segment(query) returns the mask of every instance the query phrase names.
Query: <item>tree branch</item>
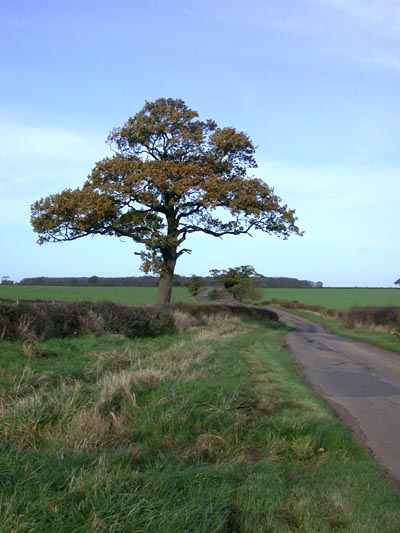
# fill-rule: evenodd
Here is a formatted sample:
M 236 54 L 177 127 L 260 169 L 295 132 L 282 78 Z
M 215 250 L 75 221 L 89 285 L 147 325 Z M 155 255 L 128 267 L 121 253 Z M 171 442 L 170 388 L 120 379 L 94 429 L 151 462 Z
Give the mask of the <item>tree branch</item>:
M 237 229 L 233 230 L 227 230 L 217 231 L 206 228 L 203 228 L 199 226 L 186 226 L 186 232 L 189 233 L 200 232 L 216 237 L 221 237 L 227 235 L 233 235 L 248 234 L 253 224 L 246 229 L 241 230 Z

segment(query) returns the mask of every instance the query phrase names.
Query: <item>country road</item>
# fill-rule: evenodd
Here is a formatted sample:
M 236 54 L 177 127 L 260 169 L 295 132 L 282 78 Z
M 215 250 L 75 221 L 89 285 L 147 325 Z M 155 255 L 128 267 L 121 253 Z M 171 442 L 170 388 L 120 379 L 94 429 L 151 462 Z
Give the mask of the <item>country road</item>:
M 283 321 L 289 321 L 296 325 L 296 331 L 289 333 L 286 339 L 289 349 L 302 370 L 307 380 L 320 395 L 328 401 L 342 419 L 352 430 L 356 438 L 364 444 L 393 478 L 400 482 L 400 355 L 363 343 L 329 334 L 321 325 L 286 312 L 275 310 Z

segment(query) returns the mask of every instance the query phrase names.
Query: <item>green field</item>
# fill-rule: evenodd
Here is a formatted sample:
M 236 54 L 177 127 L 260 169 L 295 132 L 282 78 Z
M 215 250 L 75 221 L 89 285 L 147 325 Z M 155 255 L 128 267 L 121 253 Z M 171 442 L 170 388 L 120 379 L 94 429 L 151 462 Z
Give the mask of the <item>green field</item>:
M 400 289 L 386 289 L 352 288 L 348 289 L 330 288 L 322 289 L 263 289 L 263 295 L 264 299 L 269 301 L 273 299 L 294 301 L 295 300 L 305 304 L 316 305 L 330 309 L 337 309 L 344 310 L 353 307 L 378 306 L 400 306 Z
M 0 298 L 27 300 L 62 301 L 110 301 L 121 304 L 128 305 L 143 305 L 156 303 L 158 288 L 136 287 L 81 287 L 59 286 L 48 286 L 0 285 Z M 172 297 L 172 302 L 188 302 L 192 300 L 187 288 L 173 288 Z
M 48 286 L 0 285 L 0 298 L 57 301 L 110 301 L 127 305 L 142 305 L 156 303 L 157 288 L 134 287 L 82 287 Z M 307 304 L 317 305 L 332 309 L 348 309 L 354 306 L 400 306 L 400 289 L 345 289 L 328 288 L 324 289 L 263 289 L 263 299 L 269 301 L 273 299 L 297 301 Z M 189 292 L 184 288 L 173 288 L 172 302 L 187 302 L 192 301 Z
M 0 422 L 0 532 L 5 533 L 102 533 L 259 532 L 397 532 L 400 521 L 400 496 L 394 485 L 362 449 L 352 441 L 350 433 L 305 384 L 283 344 L 287 329 L 282 326 L 233 321 L 221 321 L 176 335 L 130 340 L 118 335 L 53 339 L 39 343 L 35 356 L 26 352 L 24 344 L 0 342 L 0 392 L 2 415 Z

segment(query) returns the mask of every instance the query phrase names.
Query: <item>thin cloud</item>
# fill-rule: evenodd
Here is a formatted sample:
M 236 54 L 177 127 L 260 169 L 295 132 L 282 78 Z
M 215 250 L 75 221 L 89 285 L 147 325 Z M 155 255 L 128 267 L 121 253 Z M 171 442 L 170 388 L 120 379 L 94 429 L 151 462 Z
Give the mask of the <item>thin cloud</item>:
M 263 2 L 259 0 L 249 0 L 244 9 L 242 4 L 229 2 L 224 0 L 218 3 L 202 0 L 176 7 L 189 19 L 200 19 L 217 21 L 224 27 L 237 32 L 252 32 L 252 38 L 241 41 L 240 46 L 234 50 L 235 55 L 246 54 L 254 57 L 267 56 L 270 50 L 263 48 L 260 36 L 267 31 L 273 40 L 277 35 L 286 35 L 286 46 L 274 48 L 274 53 L 290 60 L 293 48 L 303 51 L 303 57 L 297 61 L 313 62 L 339 60 L 342 65 L 357 65 L 368 68 L 400 71 L 400 2 L 395 0 L 300 0 L 296 3 L 297 9 L 289 2 Z M 215 41 L 216 36 L 212 36 L 208 45 L 215 48 L 217 42 L 219 49 L 224 49 L 224 41 Z
M 341 56 L 344 62 L 350 62 L 366 67 L 396 71 L 400 71 L 400 2 L 396 0 L 307 0 L 310 6 L 326 8 L 319 13 L 322 21 L 329 24 L 326 36 L 321 36 L 321 44 L 327 53 L 335 53 Z
M 94 151 L 98 151 L 102 143 L 102 140 L 93 136 L 83 135 L 76 132 L 61 128 L 31 125 L 11 124 L 5 124 L 0 126 L 0 158 L 3 160 L 18 157 L 58 157 L 83 155 Z
M 48 126 L 11 123 L 0 125 L 0 224 L 6 226 L 23 226 L 29 223 L 30 205 L 42 196 L 58 192 L 63 188 L 80 186 L 96 161 L 108 154 L 109 150 L 100 136 L 78 133 L 69 129 Z
M 381 67 L 389 70 L 400 71 L 400 54 L 395 54 L 387 50 L 388 51 L 382 50 L 367 54 L 359 55 L 359 61 L 366 65 Z
M 283 198 L 288 205 L 295 208 L 300 221 L 309 218 L 315 229 L 315 217 L 324 216 L 321 220 L 325 221 L 331 219 L 337 222 L 344 217 L 352 216 L 354 212 L 363 213 L 369 221 L 372 214 L 379 218 L 379 223 L 385 227 L 390 225 L 396 234 L 394 227 L 400 225 L 396 216 L 400 202 L 399 172 L 397 168 L 383 168 L 373 169 L 330 165 L 315 167 L 292 166 L 281 163 L 260 162 L 258 174 L 274 185 L 276 193 Z
M 311 0 L 314 2 L 327 5 L 331 7 L 354 20 L 357 24 L 365 29 L 379 33 L 385 38 L 389 37 L 393 38 L 400 39 L 400 2 L 393 0 Z
M 33 194 L 47 194 L 50 189 L 54 189 L 54 184 L 63 183 L 63 187 L 76 186 L 82 183 L 96 161 L 110 153 L 102 137 L 91 134 L 85 134 L 63 128 L 39 125 L 29 125 L 14 123 L 6 123 L 0 126 L 0 191 L 3 196 L 9 195 L 12 203 L 15 195 L 20 195 L 22 186 L 25 194 L 29 192 Z

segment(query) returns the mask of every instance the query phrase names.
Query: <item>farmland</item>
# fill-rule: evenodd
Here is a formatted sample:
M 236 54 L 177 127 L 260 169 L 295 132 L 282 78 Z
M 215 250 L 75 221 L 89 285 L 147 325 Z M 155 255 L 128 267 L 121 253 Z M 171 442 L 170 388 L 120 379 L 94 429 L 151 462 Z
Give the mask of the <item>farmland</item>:
M 158 289 L 145 287 L 82 287 L 60 286 L 36 286 L 0 285 L 0 298 L 27 300 L 60 301 L 110 301 L 125 305 L 139 305 L 154 304 L 156 301 Z M 190 295 L 186 288 L 177 287 L 173 289 L 172 298 L 172 302 L 187 302 L 191 300 Z
M 294 301 L 295 300 L 305 304 L 316 305 L 330 309 L 336 309 L 345 310 L 354 307 L 377 306 L 400 306 L 400 289 L 351 288 L 344 288 L 304 289 L 263 289 L 263 298 L 269 301 L 273 299 Z
M 110 301 L 126 305 L 142 305 L 156 303 L 157 288 L 137 287 L 88 287 L 50 286 L 0 285 L 0 298 L 27 300 L 62 301 Z M 340 309 L 344 310 L 354 306 L 400 306 L 400 289 L 338 289 L 334 288 L 314 289 L 307 289 L 262 289 L 263 299 L 269 302 L 273 299 L 282 300 L 296 300 L 305 304 L 318 305 L 330 309 Z M 180 287 L 173 288 L 172 302 L 193 302 L 187 289 Z

